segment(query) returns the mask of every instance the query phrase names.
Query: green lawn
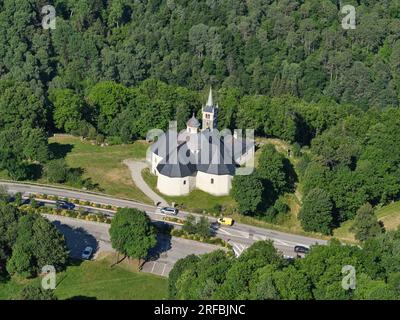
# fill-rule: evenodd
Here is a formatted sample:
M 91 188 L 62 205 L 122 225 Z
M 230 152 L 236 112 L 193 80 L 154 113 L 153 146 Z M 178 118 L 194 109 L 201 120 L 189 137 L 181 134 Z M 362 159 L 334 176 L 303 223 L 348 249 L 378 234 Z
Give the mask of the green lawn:
M 196 190 L 192 191 L 189 195 L 185 196 L 174 197 L 166 196 L 160 193 L 157 189 L 157 177 L 149 172 L 149 168 L 142 171 L 142 175 L 146 183 L 156 192 L 166 200 L 170 203 L 174 202 L 178 205 L 182 205 L 185 210 L 202 213 L 203 210 L 207 212 L 211 211 L 217 205 L 221 205 L 229 211 L 229 209 L 235 207 L 235 202 L 232 197 L 228 196 L 213 196 L 207 193 L 200 190 Z
M 5 283 L 0 283 L 0 300 L 7 300 L 11 299 L 17 295 L 18 295 L 19 291 L 23 288 L 25 284 L 32 282 L 32 281 L 17 279 L 11 279 L 11 280 Z M 34 280 L 38 283 L 39 281 Z
M 334 237 L 347 242 L 351 243 L 355 243 L 357 242 L 355 238 L 353 233 L 350 230 L 353 224 L 353 220 L 349 220 L 345 222 L 341 224 L 341 226 L 333 231 L 333 235 Z
M 57 287 L 54 294 L 61 300 L 68 299 L 88 299 L 111 300 L 140 300 L 165 299 L 167 296 L 167 279 L 148 274 L 140 273 L 129 271 L 122 267 L 118 266 L 111 269 L 109 261 L 103 259 L 96 261 L 84 262 L 79 265 L 69 266 L 66 271 L 57 275 Z M 0 284 L 0 300 L 10 299 L 17 294 L 22 287 L 29 281 L 17 279 L 13 279 L 5 284 Z M 40 279 L 35 279 L 30 281 L 40 283 Z
M 102 147 L 93 145 L 89 142 L 80 140 L 80 138 L 66 135 L 60 135 L 49 139 L 50 146 L 51 150 L 60 156 L 65 156 L 67 162 L 70 167 L 79 167 L 85 170 L 84 178 L 92 178 L 94 183 L 99 184 L 100 190 L 105 193 L 116 196 L 135 200 L 147 203 L 153 203 L 135 185 L 132 180 L 130 170 L 121 162 L 126 159 L 141 159 L 145 158 L 148 145 L 142 141 L 138 141 L 131 145 L 123 145 Z

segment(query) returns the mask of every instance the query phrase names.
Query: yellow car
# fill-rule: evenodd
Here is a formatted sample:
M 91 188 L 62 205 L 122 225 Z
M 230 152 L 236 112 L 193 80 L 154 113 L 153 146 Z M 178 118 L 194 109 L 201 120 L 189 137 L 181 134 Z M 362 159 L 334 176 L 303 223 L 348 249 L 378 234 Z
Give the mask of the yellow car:
M 223 218 L 219 218 L 218 221 L 219 224 L 228 226 L 232 226 L 234 222 L 234 220 L 230 218 L 225 217 Z

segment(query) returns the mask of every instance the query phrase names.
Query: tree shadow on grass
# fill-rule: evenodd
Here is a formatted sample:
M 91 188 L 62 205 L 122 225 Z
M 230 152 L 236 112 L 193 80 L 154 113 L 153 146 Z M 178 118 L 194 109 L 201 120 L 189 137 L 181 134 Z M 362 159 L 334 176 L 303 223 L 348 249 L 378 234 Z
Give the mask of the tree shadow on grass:
M 71 152 L 73 150 L 74 146 L 70 144 L 61 144 L 59 143 L 55 142 L 49 144 L 49 149 L 51 153 L 52 157 L 52 159 L 58 159 L 65 158 L 67 154 Z

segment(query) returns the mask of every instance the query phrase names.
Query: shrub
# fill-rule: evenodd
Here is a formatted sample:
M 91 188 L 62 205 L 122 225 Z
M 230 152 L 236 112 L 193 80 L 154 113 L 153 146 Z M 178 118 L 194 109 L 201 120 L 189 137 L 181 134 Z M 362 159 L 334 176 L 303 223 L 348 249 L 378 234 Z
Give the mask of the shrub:
M 321 189 L 317 188 L 311 190 L 306 196 L 303 201 L 303 205 L 299 215 L 301 222 L 301 224 L 305 231 L 320 232 L 327 235 L 331 234 L 333 226 L 333 206 L 332 202 L 328 193 Z
M 109 136 L 111 137 L 107 137 L 106 142 L 107 140 L 108 145 L 119 145 L 123 144 L 123 141 L 121 137 L 115 136 Z
M 281 198 L 278 198 L 274 205 L 274 207 L 278 213 L 280 213 L 284 214 L 288 213 L 290 209 L 285 200 L 283 197 L 279 197 Z
M 297 142 L 293 144 L 291 149 L 292 153 L 293 156 L 296 157 L 300 157 L 301 155 L 301 147 Z

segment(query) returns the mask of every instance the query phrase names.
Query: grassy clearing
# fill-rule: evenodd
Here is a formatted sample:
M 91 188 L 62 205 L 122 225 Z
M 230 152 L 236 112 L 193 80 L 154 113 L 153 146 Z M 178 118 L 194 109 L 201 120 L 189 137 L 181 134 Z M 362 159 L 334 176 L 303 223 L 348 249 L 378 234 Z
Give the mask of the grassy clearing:
M 389 230 L 396 230 L 400 225 L 400 201 L 398 201 L 390 204 L 380 209 L 378 209 L 376 213 L 379 220 L 383 222 L 386 229 Z
M 0 283 L 0 300 L 7 300 L 11 299 L 16 296 L 17 296 L 21 289 L 26 285 L 35 281 L 39 283 L 39 281 L 37 280 L 29 280 L 14 278 L 11 279 L 11 280 L 5 283 Z
M 55 293 L 58 298 L 62 300 L 69 299 L 87 299 L 110 300 L 142 300 L 165 299 L 167 295 L 167 279 L 153 275 L 129 271 L 125 266 L 117 266 L 111 269 L 110 266 L 111 262 L 105 257 L 96 261 L 86 261 L 82 263 L 70 266 L 64 272 L 57 274 L 57 286 Z M 5 284 L 0 284 L 0 300 L 10 299 L 18 293 L 24 285 L 30 282 L 35 282 L 39 283 L 40 279 L 35 279 L 29 281 L 14 278 Z
M 341 226 L 333 231 L 333 236 L 345 242 L 353 243 L 357 243 L 357 240 L 356 240 L 354 235 L 350 230 L 353 224 L 353 220 L 349 220 L 345 222 L 344 221 Z
M 376 211 L 376 215 L 379 221 L 382 221 L 386 230 L 396 230 L 400 225 L 400 201 L 389 204 L 381 208 Z M 338 228 L 334 230 L 334 236 L 342 240 L 352 242 L 356 242 L 354 235 L 350 230 L 351 227 L 354 221 L 350 220 L 344 223 Z
M 59 157 L 65 157 L 68 164 L 71 167 L 85 169 L 84 178 L 91 178 L 93 182 L 98 184 L 101 191 L 108 194 L 120 197 L 127 198 L 147 203 L 152 203 L 132 181 L 130 170 L 121 162 L 126 159 L 144 159 L 149 145 L 143 141 L 138 141 L 131 145 L 123 145 L 102 147 L 93 145 L 89 142 L 80 140 L 80 138 L 67 135 L 59 135 L 49 139 L 51 150 Z M 46 181 L 38 181 L 46 184 Z
M 274 145 L 277 151 L 282 154 L 287 158 L 294 164 L 299 160 L 293 157 L 288 158 L 288 152 L 291 148 L 290 144 L 280 139 L 268 138 L 257 137 L 256 139 L 256 143 L 260 146 L 257 150 L 255 154 L 255 166 L 257 167 L 260 156 L 262 151 L 262 147 L 267 144 L 271 144 Z

